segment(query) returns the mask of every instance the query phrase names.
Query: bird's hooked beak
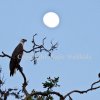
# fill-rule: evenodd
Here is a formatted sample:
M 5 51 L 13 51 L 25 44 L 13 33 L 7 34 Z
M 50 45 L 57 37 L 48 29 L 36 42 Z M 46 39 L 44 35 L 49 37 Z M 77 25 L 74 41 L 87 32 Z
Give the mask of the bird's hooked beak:
M 28 40 L 24 39 L 23 38 L 23 42 L 26 42 Z

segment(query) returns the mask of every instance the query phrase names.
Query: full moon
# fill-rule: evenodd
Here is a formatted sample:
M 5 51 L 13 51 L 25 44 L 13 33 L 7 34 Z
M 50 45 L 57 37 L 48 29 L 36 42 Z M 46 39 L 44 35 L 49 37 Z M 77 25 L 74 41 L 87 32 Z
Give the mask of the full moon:
M 58 26 L 60 21 L 60 19 L 57 13 L 53 12 L 47 12 L 43 17 L 43 22 L 46 26 L 50 28 L 54 28 Z

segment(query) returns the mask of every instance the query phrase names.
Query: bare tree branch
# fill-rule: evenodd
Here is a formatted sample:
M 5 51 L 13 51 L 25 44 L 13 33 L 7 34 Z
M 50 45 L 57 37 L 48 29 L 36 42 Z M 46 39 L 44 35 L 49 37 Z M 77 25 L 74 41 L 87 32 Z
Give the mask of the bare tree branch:
M 7 57 L 11 59 L 12 57 L 7 54 L 3 52 L 2 51 L 2 55 L 0 55 L 0 57 Z
M 100 80 L 95 82 L 91 85 L 91 88 L 88 89 L 83 91 L 78 90 L 74 90 L 68 93 L 63 97 L 66 98 L 70 96 L 71 98 L 71 94 L 76 93 L 82 94 L 87 93 L 91 91 L 92 91 L 96 90 L 100 88 L 100 86 L 94 87 L 93 86 L 97 84 L 98 83 L 100 83 Z
M 47 37 L 43 38 L 43 40 L 42 40 L 42 44 L 39 45 L 39 44 L 38 44 L 35 42 L 35 37 L 37 34 L 33 35 L 32 44 L 33 44 L 32 49 L 28 51 L 27 50 L 24 50 L 25 53 L 31 53 L 31 52 L 34 52 L 34 54 L 32 58 L 33 58 L 32 61 L 34 61 L 34 64 L 36 64 L 37 60 L 38 57 L 36 57 L 36 55 L 38 52 L 41 52 L 44 51 L 48 53 L 48 56 L 50 56 L 51 57 L 51 52 L 56 49 L 58 47 L 58 43 L 53 44 L 51 40 L 51 46 L 50 49 L 45 48 L 45 46 L 44 46 L 44 42 L 46 38 Z M 35 58 L 35 59 L 34 59 Z
M 91 85 L 91 87 L 92 89 L 94 85 L 98 83 L 100 83 L 100 80 L 99 80 L 95 82 Z
M 2 97 L 4 97 L 4 100 L 7 100 L 8 96 L 12 95 L 13 96 L 18 99 L 21 99 L 23 96 L 18 93 L 21 92 L 16 89 L 10 89 L 12 88 L 9 89 L 4 91 L 0 89 L 1 98 Z M 17 91 L 18 91 L 18 92 L 17 93 Z M 0 98 L 0 100 L 1 100 L 1 99 Z
M 59 96 L 60 100 L 64 100 L 63 94 L 62 96 L 59 92 L 52 91 L 54 92 L 50 91 L 45 91 L 47 92 L 33 92 L 27 96 L 29 97 L 27 98 L 37 95 L 47 96 L 51 94 L 51 95 L 55 95 Z
M 68 96 L 69 100 L 73 100 L 73 97 L 72 99 L 71 95 L 76 93 L 80 94 L 84 94 L 89 92 L 92 91 L 96 90 L 100 88 L 100 86 L 94 86 L 97 85 L 99 82 L 100 84 L 100 80 L 97 81 L 91 84 L 91 87 L 87 89 L 82 91 L 83 90 L 73 90 L 68 93 L 64 95 L 61 94 L 61 93 L 53 91 L 52 89 L 52 91 L 49 89 L 48 90 L 43 92 L 39 91 L 32 91 L 30 94 L 27 90 L 26 87 L 28 84 L 26 77 L 23 71 L 21 66 L 19 65 L 18 64 L 18 69 L 22 76 L 24 80 L 23 84 L 22 85 L 22 92 L 24 93 L 25 99 L 23 100 L 30 100 L 28 99 L 38 95 L 39 96 L 44 96 L 49 97 L 47 96 L 55 95 L 59 97 L 60 99 L 61 100 L 65 100 Z M 26 53 L 30 53 L 32 52 L 34 53 L 32 58 L 32 62 L 33 60 L 35 65 L 36 64 L 38 56 L 36 54 L 39 52 L 45 51 L 46 52 L 50 55 L 48 56 L 51 56 L 52 51 L 56 49 L 58 47 L 58 43 L 53 44 L 52 40 L 51 42 L 51 46 L 50 49 L 45 48 L 44 44 L 46 37 L 42 40 L 42 44 L 40 44 L 40 45 L 35 42 L 35 36 L 38 34 L 36 34 L 34 35 L 33 36 L 32 42 L 33 46 L 32 44 L 32 49 L 28 51 L 24 50 L 22 50 Z M 15 92 L 18 90 L 14 89 L 10 89 L 9 87 L 9 89 L 4 91 L 0 89 L 1 96 L 5 97 L 4 98 L 4 100 L 7 100 L 8 96 L 11 95 L 15 96 L 15 98 L 21 98 L 23 97 L 18 94 L 21 92 Z M 11 58 L 13 59 L 12 57 L 7 54 L 3 52 L 2 53 L 0 56 L 1 57 L 7 57 L 11 59 Z M 47 85 L 43 85 L 46 87 L 48 84 L 52 87 L 50 87 L 51 89 L 54 85 L 55 87 L 55 84 L 48 83 L 46 80 L 47 84 Z M 3 85 L 3 82 L 0 78 L 0 87 L 1 85 L 2 83 Z M 98 75 L 99 77 L 100 79 L 100 74 Z M 53 80 L 50 82 L 54 82 Z M 1 74 L 1 70 L 0 72 Z

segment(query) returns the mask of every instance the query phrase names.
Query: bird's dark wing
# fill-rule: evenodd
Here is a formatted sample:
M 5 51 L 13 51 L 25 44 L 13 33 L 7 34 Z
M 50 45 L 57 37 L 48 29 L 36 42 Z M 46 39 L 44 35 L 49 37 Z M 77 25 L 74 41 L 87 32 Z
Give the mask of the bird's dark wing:
M 15 59 L 19 60 L 18 61 L 18 63 L 20 63 L 23 53 L 23 45 L 21 44 L 19 44 L 14 50 L 12 54 L 12 58 Z
M 18 66 L 21 60 L 23 53 L 23 45 L 21 44 L 19 44 L 14 50 L 12 54 L 12 57 L 10 61 L 10 66 L 9 64 L 10 68 L 10 76 L 14 74 L 16 68 L 18 68 Z

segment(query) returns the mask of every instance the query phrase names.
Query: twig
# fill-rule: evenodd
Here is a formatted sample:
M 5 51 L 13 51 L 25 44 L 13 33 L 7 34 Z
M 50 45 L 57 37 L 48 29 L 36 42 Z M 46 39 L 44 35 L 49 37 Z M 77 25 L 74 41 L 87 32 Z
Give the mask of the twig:
M 91 85 L 91 87 L 92 89 L 94 85 L 98 83 L 100 83 L 100 80 L 99 80 L 95 82 Z
M 92 87 L 88 89 L 83 91 L 78 90 L 74 90 L 68 93 L 63 97 L 66 98 L 70 96 L 71 98 L 71 94 L 76 93 L 82 94 L 87 93 L 89 92 L 100 88 L 100 86 L 94 87 L 93 86 L 98 83 L 100 83 L 100 79 L 99 81 L 95 82 L 90 86 Z
M 18 94 L 20 93 L 16 91 L 18 90 L 16 89 L 9 89 L 4 91 L 0 89 L 0 94 L 2 95 L 1 98 L 3 97 L 4 97 L 4 100 L 7 100 L 8 96 L 12 95 L 13 96 L 18 99 L 20 99 L 24 96 Z M 3 99 L 0 99 L 1 100 Z
M 7 57 L 11 59 L 12 57 L 7 54 L 3 52 L 2 51 L 2 55 L 0 55 L 0 57 Z
M 44 51 L 47 52 L 50 57 L 51 57 L 51 52 L 58 47 L 58 43 L 53 44 L 51 40 L 51 48 L 49 49 L 45 48 L 44 43 L 44 42 L 46 38 L 47 37 L 43 38 L 42 43 L 42 45 L 37 44 L 35 41 L 35 36 L 38 34 L 34 34 L 36 35 L 33 35 L 32 44 L 33 44 L 33 48 L 31 50 L 27 51 L 28 50 L 22 50 L 26 53 L 29 53 L 34 52 L 35 53 L 33 58 L 32 61 L 35 61 L 33 62 L 37 61 L 37 59 L 33 59 L 38 57 L 35 57 L 35 55 L 36 53 Z M 33 63 L 35 64 L 37 63 Z
M 29 53 L 33 51 L 35 49 L 32 49 L 28 51 L 24 50 L 22 50 L 26 53 Z

